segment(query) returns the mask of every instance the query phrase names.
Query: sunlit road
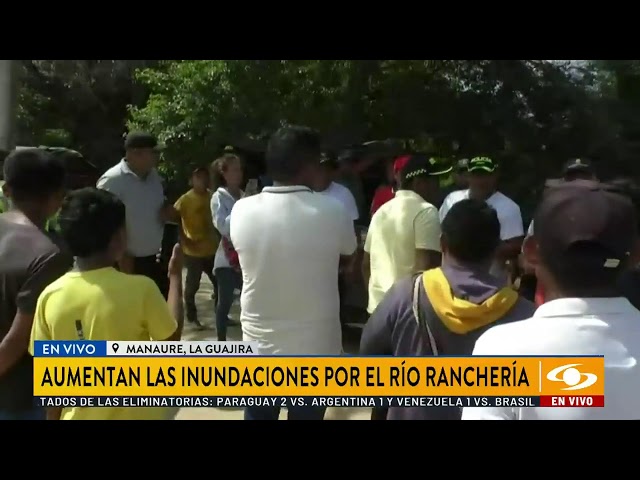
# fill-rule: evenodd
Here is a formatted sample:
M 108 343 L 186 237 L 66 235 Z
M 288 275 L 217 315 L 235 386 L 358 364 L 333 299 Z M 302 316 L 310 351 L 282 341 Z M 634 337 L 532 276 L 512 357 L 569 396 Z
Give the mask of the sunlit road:
M 205 326 L 205 330 L 197 330 L 188 324 L 185 327 L 185 333 L 182 337 L 186 340 L 216 340 L 214 326 L 215 322 L 213 301 L 211 299 L 212 288 L 209 282 L 204 275 L 196 300 L 199 314 L 199 319 Z M 242 410 L 236 409 L 204 408 L 183 408 L 178 411 L 175 419 L 180 420 L 240 420 L 244 417 Z M 358 408 L 329 408 L 326 416 L 326 420 L 369 420 L 371 410 Z M 346 352 L 353 353 L 357 352 L 359 337 L 357 327 L 347 329 L 344 333 L 345 343 L 344 347 Z M 230 326 L 228 333 L 228 340 L 241 340 L 242 336 L 239 324 Z M 240 307 L 234 306 L 231 317 L 237 321 Z M 287 418 L 284 410 L 281 414 L 281 419 Z

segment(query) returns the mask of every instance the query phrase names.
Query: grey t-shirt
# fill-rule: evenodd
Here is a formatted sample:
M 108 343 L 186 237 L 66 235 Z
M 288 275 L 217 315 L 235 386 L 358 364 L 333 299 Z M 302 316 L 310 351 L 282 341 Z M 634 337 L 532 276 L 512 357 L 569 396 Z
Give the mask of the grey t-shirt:
M 0 342 L 4 339 L 11 327 L 18 311 L 27 315 L 34 315 L 38 298 L 44 288 L 68 271 L 73 266 L 73 259 L 68 253 L 64 253 L 45 233 L 34 226 L 12 223 L 9 218 L 13 213 L 0 215 Z M 25 350 L 24 355 L 9 371 L 0 377 L 0 409 L 16 411 L 27 410 L 33 407 L 33 361 L 29 353 Z
M 143 257 L 154 256 L 160 251 L 164 232 L 164 223 L 161 219 L 160 212 L 165 200 L 163 184 L 160 176 L 154 168 L 146 178 L 139 178 L 130 168 L 123 158 L 119 163 L 105 172 L 97 183 L 97 187 L 109 191 L 117 196 L 126 206 L 126 216 L 128 253 L 135 257 Z

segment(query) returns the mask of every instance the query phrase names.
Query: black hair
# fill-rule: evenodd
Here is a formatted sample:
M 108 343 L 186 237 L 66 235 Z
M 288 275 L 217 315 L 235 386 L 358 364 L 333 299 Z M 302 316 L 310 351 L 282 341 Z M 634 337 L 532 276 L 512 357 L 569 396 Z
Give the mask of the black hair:
M 271 137 L 268 144 L 266 155 L 266 163 L 268 172 L 271 178 L 276 181 L 288 181 L 294 178 L 308 165 L 314 163 L 319 164 L 321 153 L 321 140 L 318 132 L 308 127 L 300 126 L 285 126 L 276 131 Z
M 618 268 L 603 268 L 599 266 L 593 266 L 592 262 L 584 261 L 598 256 L 605 257 L 612 255 L 599 245 L 588 242 L 577 242 L 567 250 L 562 252 L 549 251 L 543 248 L 539 248 L 540 256 L 542 262 L 561 290 L 566 294 L 571 294 L 575 296 L 583 296 L 588 292 L 610 290 L 615 286 L 620 275 L 627 267 L 625 260 Z
M 479 263 L 490 260 L 500 243 L 500 224 L 496 211 L 485 202 L 481 200 L 471 199 L 465 199 L 453 205 L 442 222 L 442 236 L 452 257 L 463 262 L 474 263 Z
M 69 193 L 63 201 L 58 220 L 62 237 L 75 257 L 87 257 L 102 253 L 105 253 L 114 235 L 125 226 L 126 220 L 125 205 L 114 195 L 107 191 L 91 187 L 87 187 Z
M 50 154 L 39 148 L 13 150 L 6 158 L 3 163 L 4 178 L 11 191 L 12 198 L 16 201 L 33 200 L 43 200 L 53 194 L 63 190 L 65 185 L 65 168 L 63 162 L 56 156 Z
M 205 167 L 196 167 L 192 173 L 192 176 L 195 176 L 201 174 L 205 173 L 203 174 L 209 175 L 209 169 L 208 169 Z

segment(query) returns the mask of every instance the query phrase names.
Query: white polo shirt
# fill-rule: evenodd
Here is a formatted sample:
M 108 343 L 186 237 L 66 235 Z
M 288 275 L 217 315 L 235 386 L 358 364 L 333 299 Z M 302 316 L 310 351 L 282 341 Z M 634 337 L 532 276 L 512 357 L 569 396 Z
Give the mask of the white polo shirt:
M 359 217 L 358 208 L 354 196 L 348 188 L 336 182 L 331 182 L 330 186 L 325 190 L 320 193 L 334 199 L 340 203 L 345 209 L 352 221 L 356 221 Z
M 260 194 L 237 201 L 231 213 L 230 224 L 231 240 L 238 254 L 243 276 L 243 287 L 241 297 L 241 320 L 244 340 L 259 342 L 261 355 L 336 355 L 342 353 L 342 339 L 339 315 L 338 272 L 340 256 L 353 254 L 357 245 L 352 221 L 338 202 L 303 186 L 264 187 Z
M 533 356 L 554 355 L 605 355 L 605 408 L 464 408 L 463 420 L 558 420 L 562 419 L 599 420 L 640 420 L 640 314 L 624 297 L 610 298 L 569 298 L 554 300 L 540 306 L 531 319 L 491 328 L 477 340 L 473 354 L 490 356 L 499 355 L 529 355 Z
M 496 211 L 501 227 L 500 237 L 502 241 L 506 241 L 515 238 L 524 236 L 523 222 L 519 206 L 512 200 L 500 192 L 497 191 L 487 199 L 486 203 Z M 442 222 L 453 205 L 462 200 L 470 199 L 469 190 L 452 191 L 445 199 L 439 211 L 440 222 Z M 505 266 L 501 264 L 495 263 L 492 269 L 492 273 L 497 274 L 501 274 L 505 273 Z

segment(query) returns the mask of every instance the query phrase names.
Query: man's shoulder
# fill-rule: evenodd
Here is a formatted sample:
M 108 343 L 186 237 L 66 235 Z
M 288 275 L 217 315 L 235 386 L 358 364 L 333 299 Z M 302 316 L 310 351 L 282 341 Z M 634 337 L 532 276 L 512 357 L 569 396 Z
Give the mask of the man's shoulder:
M 108 169 L 104 172 L 100 178 L 101 180 L 106 179 L 111 179 L 124 176 L 126 174 L 125 173 L 122 169 L 122 161 L 119 161 L 119 162 Z
M 523 349 L 547 327 L 541 322 L 539 318 L 529 317 L 517 319 L 515 316 L 512 320 L 492 327 L 482 334 L 476 343 L 476 348 L 482 354 L 502 354 L 517 353 Z
M 496 209 L 499 208 L 505 211 L 509 212 L 513 212 L 517 211 L 519 214 L 520 210 L 519 205 L 513 200 L 499 191 L 494 194 L 492 201 L 493 205 Z
M 0 216 L 0 239 L 5 250 L 18 251 L 24 251 L 26 257 L 35 258 L 52 256 L 62 253 L 61 248 L 55 243 L 51 237 L 44 232 L 33 225 L 29 225 L 14 223 Z
M 332 181 L 331 187 L 334 191 L 340 195 L 349 196 L 349 197 L 353 197 L 353 195 L 350 189 L 343 185 L 339 183 L 334 181 L 333 183 Z
M 449 193 L 445 199 L 444 202 L 448 204 L 453 203 L 469 198 L 469 190 L 467 189 L 464 189 L 460 190 L 455 190 Z

